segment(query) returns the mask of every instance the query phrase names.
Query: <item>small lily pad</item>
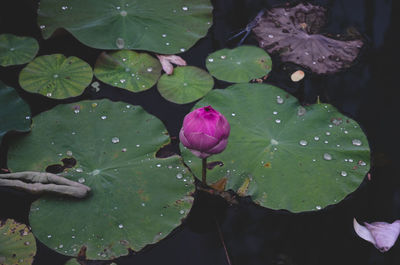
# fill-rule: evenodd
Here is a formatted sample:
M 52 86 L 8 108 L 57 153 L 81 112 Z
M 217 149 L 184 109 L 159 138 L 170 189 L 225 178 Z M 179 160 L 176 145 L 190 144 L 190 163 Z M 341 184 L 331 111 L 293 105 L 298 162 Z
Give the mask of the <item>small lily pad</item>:
M 76 257 L 82 248 L 86 248 L 86 259 L 110 260 L 129 253 L 129 249 L 139 251 L 148 244 L 155 244 L 165 237 L 180 224 L 182 219 L 187 216 L 192 205 L 190 193 L 194 191 L 192 177 L 183 164 L 180 157 L 156 158 L 155 153 L 170 140 L 163 123 L 140 107 L 104 99 L 97 101 L 83 101 L 71 104 L 61 104 L 35 117 L 31 133 L 17 139 L 11 139 L 8 155 L 8 165 L 12 171 L 45 171 L 48 166 L 58 164 L 65 158 L 73 158 L 77 163 L 71 168 L 66 168 L 62 174 L 66 178 L 85 184 L 91 188 L 90 196 L 81 200 L 71 199 L 66 197 L 44 196 L 31 205 L 29 221 L 35 236 L 48 247 L 64 255 Z
M 139 53 L 128 50 L 122 50 L 108 54 L 104 52 L 98 57 L 94 70 L 95 76 L 100 80 L 108 84 L 135 92 L 145 91 L 155 85 L 161 74 L 161 65 L 159 61 L 147 53 Z
M 65 1 L 41 0 L 38 12 L 38 23 L 45 39 L 49 38 L 57 28 L 61 27 L 72 33 L 78 40 L 90 47 L 101 49 L 125 49 L 146 50 L 164 54 L 174 54 L 182 52 L 190 48 L 201 38 L 206 35 L 209 28 L 212 24 L 212 6 L 209 0 L 156 0 L 148 1 L 126 0 L 71 0 Z
M 14 88 L 8 86 L 0 81 L 0 139 L 0 145 L 4 135 L 9 131 L 15 131 L 26 132 L 30 130 L 31 119 L 31 115 L 29 106 L 23 99 L 19 97 L 18 93 L 16 92 Z
M 27 37 L 22 37 L 11 34 L 0 34 L 0 65 L 3 66 L 17 65 L 24 64 L 30 62 L 34 58 L 37 53 L 39 49 L 39 45 L 35 38 Z
M 25 224 L 21 224 L 11 219 L 8 219 L 4 221 L 0 221 L 0 265 L 28 265 L 32 264 L 34 255 L 36 254 L 36 243 L 35 239 L 30 230 Z
M 219 50 L 209 55 L 206 60 L 206 66 L 211 75 L 220 80 L 236 83 L 244 83 L 256 78 L 260 78 L 267 75 L 271 71 L 272 61 L 270 57 L 263 49 L 252 46 L 242 46 L 232 49 L 225 49 Z
M 241 196 L 250 196 L 259 205 L 274 209 L 284 209 L 294 212 L 318 210 L 332 204 L 336 204 L 357 188 L 365 177 L 370 167 L 370 153 L 368 140 L 357 122 L 342 114 L 330 104 L 316 104 L 308 106 L 301 106 L 297 99 L 278 87 L 262 84 L 237 84 L 224 89 L 213 90 L 193 107 L 196 108 L 210 105 L 224 115 L 229 121 L 231 128 L 226 151 L 208 158 L 209 162 L 218 161 L 223 164 L 208 171 L 208 182 L 213 183 L 225 177 L 227 178 L 226 188 L 234 190 Z M 187 161 L 192 160 L 188 165 L 197 176 L 201 176 L 201 160 L 196 158 L 188 149 L 182 148 L 182 157 Z
M 163 97 L 169 101 L 179 104 L 184 104 L 192 102 L 199 99 L 208 93 L 212 89 L 214 85 L 214 81 L 212 77 L 205 71 L 199 68 L 192 66 L 183 66 L 181 67 L 176 67 L 172 75 L 164 74 L 160 79 L 157 85 L 158 90 Z
M 38 57 L 28 64 L 21 72 L 19 76 L 19 83 L 24 90 L 31 92 L 39 93 L 50 98 L 61 99 L 80 95 L 90 83 L 93 76 L 93 72 L 89 64 L 79 58 L 72 56 L 67 58 L 61 54 L 53 54 Z

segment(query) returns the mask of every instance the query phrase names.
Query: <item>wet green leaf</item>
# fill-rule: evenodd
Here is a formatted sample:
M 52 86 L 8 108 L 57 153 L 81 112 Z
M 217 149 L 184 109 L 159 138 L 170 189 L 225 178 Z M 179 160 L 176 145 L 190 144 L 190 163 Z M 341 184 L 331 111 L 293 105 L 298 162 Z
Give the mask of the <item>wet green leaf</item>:
M 35 38 L 27 37 L 22 37 L 11 34 L 0 34 L 0 66 L 6 66 L 24 64 L 30 62 L 34 58 L 37 53 L 39 49 L 39 45 Z
M 176 67 L 172 75 L 164 74 L 160 79 L 157 85 L 158 90 L 163 97 L 168 100 L 175 103 L 182 104 L 189 103 L 201 98 L 209 92 L 213 88 L 214 82 L 213 78 L 205 71 L 199 68 L 192 66 L 184 66 L 180 67 Z
M 237 83 L 243 83 L 248 82 L 253 79 L 260 78 L 267 75 L 271 71 L 272 63 L 270 56 L 262 49 L 254 46 L 241 46 L 233 49 L 225 49 L 219 50 L 209 55 L 206 60 L 206 66 L 211 75 L 220 80 Z
M 31 92 L 39 93 L 50 98 L 61 99 L 80 95 L 91 82 L 93 74 L 92 70 L 89 64 L 78 58 L 73 56 L 67 58 L 61 54 L 53 54 L 51 55 L 45 55 L 36 58 L 30 63 L 20 72 L 19 79 L 20 86 L 25 90 Z
M 166 54 L 175 54 L 187 50 L 206 34 L 212 23 L 212 6 L 209 0 L 158 0 L 146 1 L 128 0 L 124 1 L 116 0 L 71 0 L 65 1 L 41 0 L 38 12 L 38 23 L 45 39 L 49 38 L 57 28 L 63 27 L 70 32 L 80 41 L 86 45 L 100 49 L 129 49 L 146 50 Z
M 97 78 L 105 83 L 135 92 L 145 91 L 155 85 L 161 74 L 161 65 L 158 60 L 146 53 L 139 53 L 127 50 L 112 52 L 111 54 L 102 53 L 97 60 L 94 72 Z
M 30 115 L 30 110 L 29 106 L 23 99 L 19 97 L 18 93 L 16 92 L 14 88 L 8 86 L 0 81 L 0 139 L 0 145 L 4 135 L 9 131 L 15 131 L 26 132 L 30 130 L 31 119 Z
M 60 105 L 35 117 L 31 133 L 10 143 L 8 155 L 8 166 L 14 171 L 28 170 L 35 171 L 44 171 L 47 166 L 60 163 L 63 158 L 76 159 L 76 165 L 66 170 L 62 175 L 70 179 L 83 183 L 91 188 L 91 193 L 86 199 L 80 200 L 50 196 L 43 197 L 32 204 L 30 214 L 30 223 L 36 237 L 50 248 L 64 255 L 76 256 L 83 245 L 87 247 L 86 255 L 88 259 L 111 259 L 128 254 L 128 248 L 138 251 L 148 244 L 156 243 L 166 236 L 181 223 L 181 219 L 187 216 L 192 204 L 189 194 L 194 188 L 190 177 L 178 156 L 161 159 L 155 157 L 155 152 L 169 140 L 162 122 L 139 107 L 103 100 L 98 101 L 87 101 L 66 105 Z
M 342 114 L 330 104 L 316 104 L 304 107 L 300 105 L 297 99 L 278 88 L 270 85 L 252 84 L 237 84 L 223 90 L 212 90 L 206 97 L 196 104 L 194 108 L 210 105 L 227 117 L 231 127 L 231 132 L 226 150 L 220 154 L 211 156 L 208 161 L 222 161 L 224 165 L 208 171 L 208 182 L 212 183 L 224 177 L 228 179 L 226 188 L 236 191 L 243 196 L 251 196 L 254 201 L 262 206 L 274 209 L 284 209 L 294 212 L 317 210 L 340 201 L 358 187 L 364 178 L 370 167 L 370 152 L 367 139 L 357 122 Z M 182 147 L 182 156 L 197 176 L 201 176 L 201 160 L 193 156 L 191 152 Z
M 6 219 L 8 220 L 0 221 L 0 265 L 28 265 L 32 264 L 34 255 L 36 254 L 36 243 L 35 239 L 29 229 L 25 224 L 21 224 L 11 219 Z

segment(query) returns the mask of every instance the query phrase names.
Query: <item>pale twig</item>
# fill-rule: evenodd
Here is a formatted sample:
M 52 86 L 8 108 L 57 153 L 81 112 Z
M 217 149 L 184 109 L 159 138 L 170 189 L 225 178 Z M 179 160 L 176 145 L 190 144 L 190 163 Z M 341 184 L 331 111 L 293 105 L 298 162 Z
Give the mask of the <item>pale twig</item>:
M 38 172 L 26 171 L 24 172 L 18 172 L 14 173 L 0 174 L 0 186 L 5 186 L 24 190 L 33 194 L 40 194 L 46 192 L 56 193 L 57 194 L 70 196 L 78 198 L 84 198 L 91 189 L 87 186 L 82 184 L 54 174 L 45 172 Z

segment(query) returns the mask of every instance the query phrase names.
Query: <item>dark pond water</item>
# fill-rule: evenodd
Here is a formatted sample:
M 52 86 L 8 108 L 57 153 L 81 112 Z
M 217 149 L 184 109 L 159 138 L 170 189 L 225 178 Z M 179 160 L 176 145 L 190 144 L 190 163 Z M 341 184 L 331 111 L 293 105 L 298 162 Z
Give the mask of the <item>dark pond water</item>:
M 349 264 L 400 264 L 400 241 L 389 252 L 382 254 L 370 244 L 358 238 L 352 228 L 353 217 L 366 222 L 382 221 L 391 222 L 400 218 L 400 170 L 396 164 L 399 159 L 400 128 L 397 124 L 400 112 L 395 94 L 399 88 L 397 81 L 398 73 L 397 63 L 400 45 L 398 34 L 399 16 L 391 0 L 350 0 L 324 1 L 310 1 L 325 6 L 329 9 L 327 25 L 323 30 L 332 34 L 343 33 L 350 27 L 355 27 L 362 35 L 366 44 L 356 65 L 345 71 L 332 75 L 319 76 L 308 74 L 300 83 L 292 83 L 289 78 L 290 65 L 281 63 L 277 57 L 273 57 L 274 68 L 267 82 L 277 85 L 296 96 L 304 103 L 315 103 L 318 94 L 322 101 L 330 103 L 360 123 L 368 137 L 372 152 L 373 166 L 371 170 L 372 181 L 365 181 L 358 190 L 339 204 L 315 213 L 293 214 L 283 211 L 273 211 L 260 208 L 246 200 L 236 206 L 229 206 L 218 200 L 201 194 L 196 197 L 195 205 L 187 220 L 167 238 L 154 246 L 147 247 L 143 252 L 118 259 L 117 264 L 171 264 L 178 265 L 229 264 L 221 240 L 222 233 L 231 264 L 238 265 L 292 264 L 303 265 Z M 62 101 L 57 101 L 25 92 L 18 86 L 18 73 L 24 66 L 0 68 L 0 80 L 17 89 L 19 93 L 29 104 L 34 116 L 58 104 L 82 99 L 106 97 L 141 105 L 149 112 L 160 118 L 166 125 L 171 136 L 177 136 L 184 116 L 194 104 L 180 105 L 169 103 L 160 96 L 155 88 L 133 95 L 123 90 L 101 85 L 105 88 L 98 93 L 87 90 L 78 98 Z M 190 64 L 204 68 L 205 59 L 208 54 L 221 48 L 235 46 L 235 40 L 227 42 L 228 38 L 241 29 L 263 8 L 285 4 L 287 1 L 237 0 L 214 0 L 214 23 L 207 36 L 181 56 Z M 50 40 L 43 40 L 36 22 L 37 1 L 21 0 L 2 0 L 0 7 L 0 32 L 35 37 L 40 43 L 39 55 L 55 53 L 78 56 L 92 65 L 101 51 L 85 47 L 65 31 Z M 11 218 L 27 224 L 30 203 L 37 197 L 0 187 L 0 219 Z M 38 251 L 34 264 L 63 264 L 68 258 L 52 251 L 38 241 Z M 6 167 L 6 144 L 1 147 L 1 167 Z M 257 45 L 256 39 L 251 35 L 245 40 L 245 44 Z M 218 88 L 227 87 L 226 83 L 216 82 Z M 177 142 L 173 141 L 173 149 L 177 151 Z

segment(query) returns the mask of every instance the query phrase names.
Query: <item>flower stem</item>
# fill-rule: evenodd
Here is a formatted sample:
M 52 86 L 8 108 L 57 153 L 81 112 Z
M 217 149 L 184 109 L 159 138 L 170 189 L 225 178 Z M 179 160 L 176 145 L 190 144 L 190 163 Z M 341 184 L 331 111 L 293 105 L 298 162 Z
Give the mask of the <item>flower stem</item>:
M 202 183 L 205 185 L 207 185 L 206 181 L 206 177 L 207 163 L 207 158 L 203 158 L 202 161 Z

